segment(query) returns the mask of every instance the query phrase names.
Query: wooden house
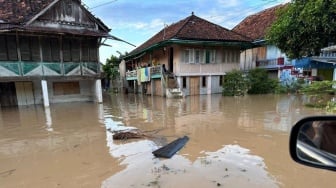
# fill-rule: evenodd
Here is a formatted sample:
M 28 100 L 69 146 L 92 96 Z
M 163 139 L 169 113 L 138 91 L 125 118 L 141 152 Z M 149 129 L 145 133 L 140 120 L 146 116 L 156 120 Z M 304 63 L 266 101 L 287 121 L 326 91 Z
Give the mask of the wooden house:
M 51 103 L 74 101 L 93 101 L 102 102 L 99 56 L 99 47 L 103 38 L 111 37 L 109 34 L 110 29 L 100 20 L 90 13 L 80 0 L 2 0 L 0 7 L 0 106 L 39 104 L 47 106 Z
M 254 47 L 241 52 L 241 56 L 240 61 L 241 70 L 247 71 L 256 67 L 265 69 L 269 72 L 269 77 L 274 78 L 279 78 L 282 71 L 286 69 L 291 69 L 293 64 L 289 61 L 284 53 L 277 47 L 266 43 L 265 35 L 267 30 L 276 19 L 278 10 L 286 6 L 281 4 L 264 10 L 257 13 L 249 16 L 244 19 L 237 25 L 232 29 L 233 31 L 248 37 L 253 41 Z
M 120 69 L 126 81 L 126 86 L 128 91 L 133 91 L 151 95 L 156 95 L 169 97 L 219 93 L 223 92 L 222 91 L 223 78 L 227 72 L 240 68 L 239 64 L 240 60 L 240 51 L 250 45 L 249 39 L 243 36 L 199 17 L 192 13 L 192 15 L 175 23 L 165 27 L 151 38 L 130 53 L 121 64 Z

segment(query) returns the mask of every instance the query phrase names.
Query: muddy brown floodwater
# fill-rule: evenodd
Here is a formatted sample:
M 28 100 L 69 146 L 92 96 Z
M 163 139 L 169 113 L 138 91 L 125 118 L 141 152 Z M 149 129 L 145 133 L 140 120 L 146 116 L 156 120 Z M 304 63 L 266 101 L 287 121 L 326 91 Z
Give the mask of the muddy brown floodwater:
M 290 158 L 288 151 L 289 132 L 293 124 L 302 117 L 325 113 L 320 110 L 303 107 L 303 100 L 301 96 L 275 95 L 248 96 L 235 98 L 216 95 L 188 97 L 184 99 L 167 99 L 159 97 L 114 94 L 104 96 L 104 104 L 79 103 L 52 104 L 50 108 L 45 109 L 41 106 L 30 106 L 11 108 L 1 108 L 0 113 L 0 187 L 10 188 L 23 187 L 102 187 L 106 188 L 113 187 L 212 187 L 335 187 L 336 173 L 307 167 L 294 163 Z M 161 146 L 185 134 L 190 138 L 185 147 L 170 159 L 159 159 L 154 157 L 151 152 Z M 143 139 L 117 141 L 112 139 L 112 133 L 108 130 L 128 128 L 135 127 L 151 135 Z

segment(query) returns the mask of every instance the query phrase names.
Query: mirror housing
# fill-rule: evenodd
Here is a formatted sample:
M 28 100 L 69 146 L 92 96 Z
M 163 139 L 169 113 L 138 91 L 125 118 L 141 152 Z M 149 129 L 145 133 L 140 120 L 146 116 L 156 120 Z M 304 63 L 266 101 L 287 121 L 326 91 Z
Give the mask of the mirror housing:
M 336 172 L 336 116 L 313 116 L 304 118 L 298 121 L 292 128 L 290 136 L 290 154 L 293 160 L 301 164 L 317 168 L 331 170 Z

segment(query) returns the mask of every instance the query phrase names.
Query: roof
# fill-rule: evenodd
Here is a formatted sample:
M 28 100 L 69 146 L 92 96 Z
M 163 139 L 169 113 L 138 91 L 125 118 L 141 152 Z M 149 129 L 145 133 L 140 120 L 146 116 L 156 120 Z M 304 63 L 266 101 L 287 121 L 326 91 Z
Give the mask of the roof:
M 29 20 L 35 15 L 45 8 L 51 3 L 55 0 L 40 0 L 36 1 L 24 0 L 19 1 L 15 0 L 16 1 L 10 0 L 0 0 L 0 5 L 1 3 L 0 10 L 0 23 L 23 23 Z
M 239 33 L 248 37 L 254 40 L 254 41 L 259 40 L 263 40 L 265 36 L 267 30 L 276 19 L 277 17 L 277 11 L 280 9 L 284 8 L 287 4 L 281 4 L 276 6 L 269 8 L 247 17 L 232 29 L 235 32 Z
M 130 55 L 140 53 L 144 51 L 152 46 L 160 43 L 165 42 L 176 40 L 195 41 L 232 42 L 248 42 L 251 40 L 246 37 L 215 24 L 196 16 L 192 12 L 192 15 L 173 24 L 164 28 L 144 43 L 130 53 Z
M 32 22 L 40 16 L 41 16 L 48 10 L 61 0 L 0 0 L 0 30 L 27 30 L 35 32 L 36 31 L 52 32 L 52 30 L 45 28 L 34 28 L 29 26 L 31 22 Z M 92 35 L 93 34 L 99 36 L 108 36 L 108 33 L 110 30 L 102 21 L 91 14 L 84 6 L 81 2 L 81 0 L 70 0 L 72 1 L 76 1 L 93 21 L 97 23 L 103 30 L 95 33 L 93 31 L 89 31 L 76 34 Z M 54 32 L 63 32 L 68 33 L 71 31 L 68 29 L 60 31 L 55 30 Z

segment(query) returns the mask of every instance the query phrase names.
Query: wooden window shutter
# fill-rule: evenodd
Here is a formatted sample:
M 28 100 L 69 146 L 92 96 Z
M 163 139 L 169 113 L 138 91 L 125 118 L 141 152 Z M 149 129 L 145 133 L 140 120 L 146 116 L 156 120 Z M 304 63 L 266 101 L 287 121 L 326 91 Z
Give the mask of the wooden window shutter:
M 17 46 L 16 37 L 14 36 L 7 36 L 7 44 L 8 56 L 8 60 L 15 61 L 19 60 L 18 59 Z
M 4 41 L 2 42 L 0 42 L 0 61 L 3 61 L 8 60 L 7 49 L 6 41 L 6 37 L 4 36 L 0 36 L 0 41 Z
M 31 56 L 29 44 L 29 39 L 28 37 L 24 37 L 22 36 L 19 41 L 20 43 L 20 44 L 21 60 L 24 61 L 29 61 L 31 60 Z
M 79 62 L 80 60 L 80 43 L 78 39 L 73 39 L 71 43 L 71 49 L 72 61 L 75 62 Z
M 90 41 L 89 52 L 89 61 L 92 62 L 97 62 L 97 44 L 95 39 L 94 39 Z
M 52 61 L 51 56 L 51 51 L 50 40 L 47 38 L 42 38 L 41 42 L 42 46 L 43 61 L 46 62 L 50 62 Z
M 51 41 L 51 51 L 52 61 L 57 62 L 61 61 L 60 60 L 60 44 L 58 38 L 52 38 Z
M 82 61 L 84 62 L 88 62 L 89 60 L 89 44 L 87 40 L 82 40 L 82 54 L 81 52 L 82 56 Z
M 68 39 L 64 39 L 63 42 L 63 61 L 66 62 L 70 62 L 71 60 L 71 49 L 70 40 Z
M 30 40 L 31 55 L 32 59 L 31 60 L 40 62 L 41 60 L 40 50 L 39 43 L 39 38 L 37 37 L 31 37 Z

